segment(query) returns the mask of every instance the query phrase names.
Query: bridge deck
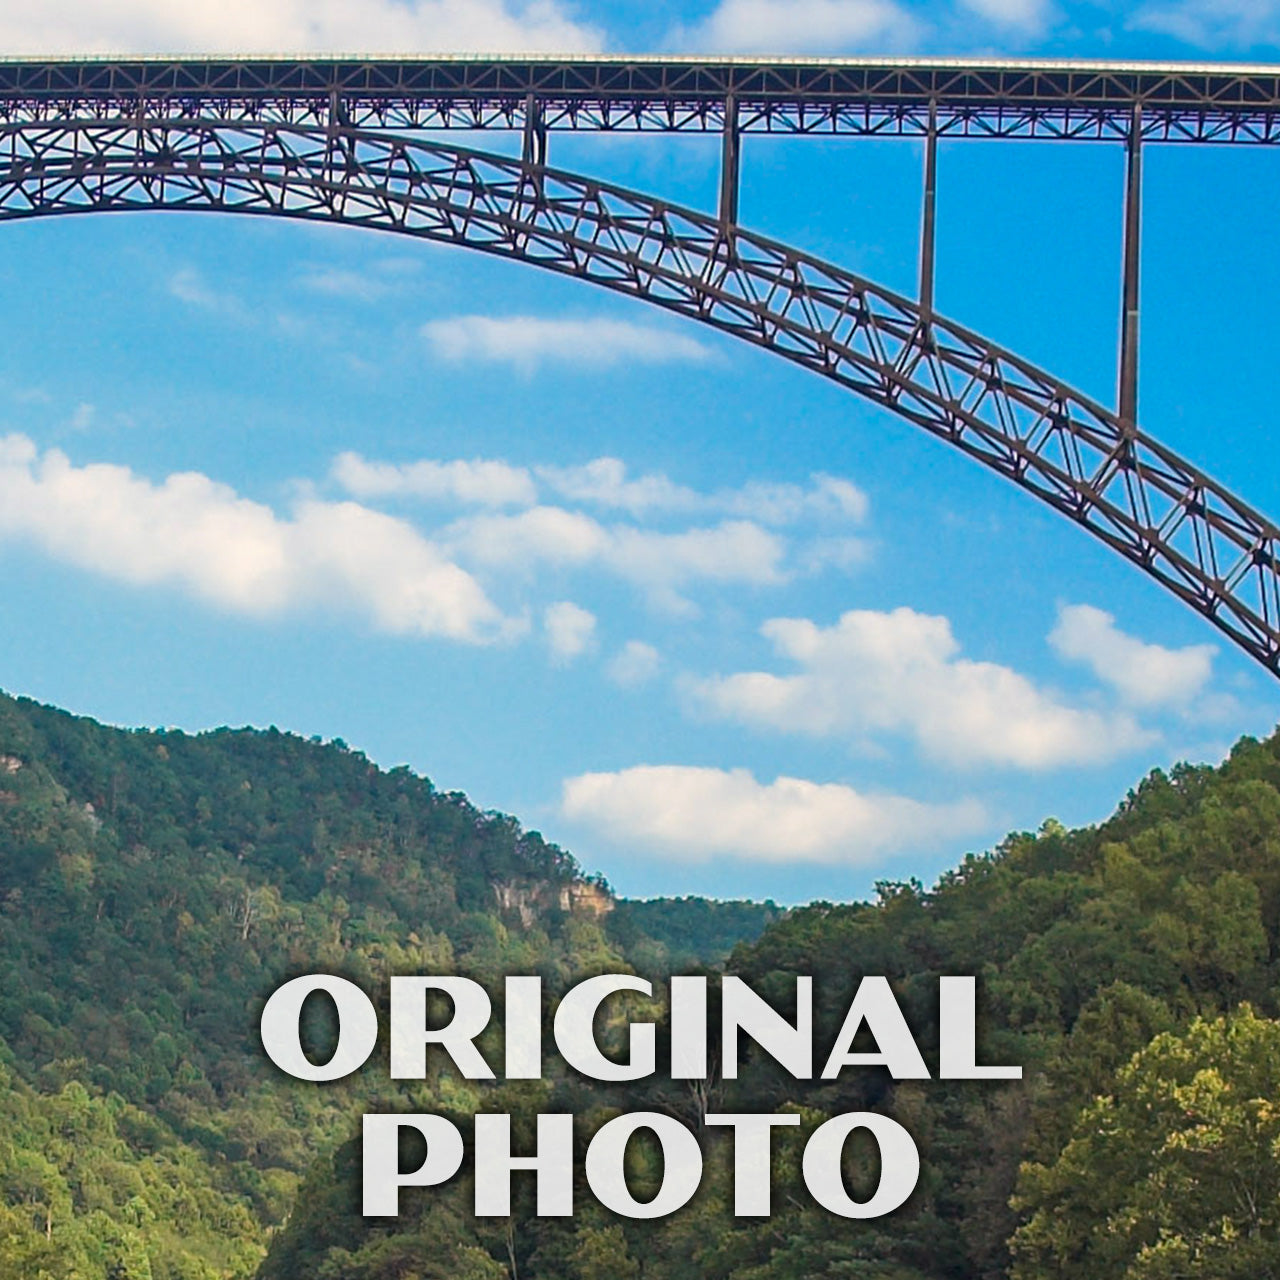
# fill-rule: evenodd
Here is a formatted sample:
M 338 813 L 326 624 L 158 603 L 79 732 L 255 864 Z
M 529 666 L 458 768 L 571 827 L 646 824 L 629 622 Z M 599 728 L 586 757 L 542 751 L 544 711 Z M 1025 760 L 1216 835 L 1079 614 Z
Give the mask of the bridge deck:
M 147 114 L 197 113 L 223 119 L 255 117 L 296 124 L 326 119 L 336 96 L 351 124 L 391 128 L 523 128 L 529 111 L 542 129 L 721 131 L 727 100 L 733 99 L 739 131 L 754 132 L 924 135 L 933 109 L 939 134 L 959 136 L 1122 139 L 1130 133 L 1134 103 L 1141 103 L 1143 137 L 1151 141 L 1280 142 L 1280 65 L 995 60 L 642 57 L 629 56 L 397 57 L 0 59 L 0 119 L 20 122 L 85 114 L 97 117 L 136 113 L 142 101 Z

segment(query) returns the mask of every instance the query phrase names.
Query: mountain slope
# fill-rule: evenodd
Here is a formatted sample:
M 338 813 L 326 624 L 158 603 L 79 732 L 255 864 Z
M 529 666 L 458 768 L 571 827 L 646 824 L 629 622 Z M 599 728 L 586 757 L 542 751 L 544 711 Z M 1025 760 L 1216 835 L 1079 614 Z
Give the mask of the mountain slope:
M 1178 1218 L 1197 1197 L 1160 1194 L 1139 1126 L 1109 1145 L 1096 1141 L 1099 1115 L 1144 1115 L 1142 1089 L 1183 1090 L 1164 1122 L 1171 1151 L 1198 1153 L 1185 1090 L 1272 1079 L 1267 1064 L 1200 1061 L 1206 1047 L 1274 1043 L 1280 990 L 1280 738 L 1241 741 L 1224 765 L 1152 773 L 1103 825 L 1070 832 L 1052 820 L 964 863 L 937 884 L 883 883 L 874 902 L 780 911 L 768 904 L 618 901 L 562 850 L 403 769 L 382 771 L 351 749 L 271 731 L 125 732 L 0 694 L 0 1275 L 35 1280 L 422 1280 L 435 1275 L 476 1280 L 806 1280 L 856 1275 L 895 1280 L 1033 1280 L 1041 1274 L 1133 1280 L 1155 1246 L 1190 1267 L 1205 1232 Z M 661 983 L 669 973 L 721 962 L 784 1005 L 797 975 L 816 975 L 818 1060 L 823 1058 L 860 975 L 887 974 L 928 1061 L 935 1053 L 939 974 L 979 974 L 983 1059 L 1025 1065 L 1021 1083 L 894 1082 L 878 1067 L 803 1086 L 756 1053 L 735 1081 L 591 1086 L 552 1065 L 547 1081 L 478 1087 L 440 1070 L 425 1082 L 391 1083 L 381 1054 L 348 1081 L 321 1087 L 287 1080 L 265 1061 L 255 1034 L 262 1001 L 298 972 L 338 972 L 377 994 L 393 973 L 462 972 L 497 987 L 506 973 L 540 973 L 552 998 L 586 974 L 632 967 Z M 772 1111 L 798 1107 L 804 1123 L 775 1141 L 775 1213 L 767 1220 L 734 1220 L 729 1150 L 704 1130 L 705 1185 L 688 1209 L 656 1224 L 625 1221 L 599 1210 L 581 1185 L 573 1220 L 537 1220 L 523 1178 L 509 1222 L 475 1222 L 465 1175 L 442 1189 L 406 1194 L 402 1219 L 377 1222 L 360 1217 L 354 1130 L 362 1110 L 439 1110 L 466 1128 L 476 1109 L 508 1111 L 525 1146 L 538 1111 L 573 1111 L 579 1142 L 616 1110 L 663 1110 L 697 1127 L 705 1110 Z M 916 1195 L 890 1218 L 850 1226 L 797 1195 L 799 1143 L 826 1116 L 851 1109 L 888 1112 L 916 1135 L 924 1166 Z M 1251 1275 L 1280 1267 L 1275 1213 L 1230 1218 L 1232 1178 L 1243 1172 L 1270 1186 L 1264 1133 L 1248 1099 L 1220 1111 L 1231 1122 L 1203 1170 L 1225 1210 L 1210 1244 L 1249 1236 Z M 630 1163 L 640 1188 L 660 1176 L 651 1152 L 637 1148 Z M 847 1169 L 855 1187 L 874 1181 L 874 1161 L 861 1151 Z M 327 1033 L 322 1009 L 307 1024 L 318 1047 Z M 1118 1235 L 1107 1214 L 1135 1207 Z M 1111 1195 L 1073 1193 L 1085 1178 Z
M 315 1169 L 294 1219 L 273 1243 L 260 1280 L 373 1280 L 455 1274 L 549 1280 L 628 1276 L 657 1280 L 831 1280 L 852 1275 L 887 1280 L 1005 1280 L 1015 1265 L 1018 1280 L 1151 1280 L 1176 1274 L 1240 1279 L 1280 1269 L 1280 1211 L 1273 1202 L 1251 1206 L 1248 1187 L 1273 1188 L 1280 1064 L 1260 1057 L 1257 1045 L 1280 1043 L 1280 740 L 1242 740 L 1220 768 L 1186 767 L 1150 775 L 1104 824 L 1072 832 L 1049 820 L 1037 833 L 1014 833 L 990 854 L 968 858 L 930 891 L 915 882 L 882 884 L 876 902 L 799 908 L 733 953 L 727 966 L 784 1007 L 799 975 L 815 976 L 816 1062 L 824 1061 L 861 975 L 887 974 L 928 1063 L 936 1063 L 939 974 L 979 975 L 981 1061 L 1024 1065 L 1021 1082 L 893 1081 L 881 1066 L 843 1071 L 837 1080 L 802 1083 L 757 1053 L 734 1081 L 719 1080 L 699 1098 L 672 1082 L 638 1082 L 621 1101 L 553 1079 L 541 1095 L 493 1097 L 485 1108 L 510 1110 L 529 1150 L 534 1112 L 574 1110 L 581 1142 L 618 1107 L 664 1110 L 697 1125 L 701 1110 L 770 1112 L 799 1107 L 804 1123 L 773 1138 L 774 1210 L 768 1219 L 735 1219 L 724 1130 L 700 1132 L 709 1168 L 689 1207 L 659 1222 L 625 1220 L 601 1211 L 579 1178 L 574 1219 L 537 1219 L 526 1184 L 505 1232 L 469 1218 L 470 1188 L 465 1173 L 446 1187 L 404 1193 L 399 1220 L 361 1219 L 355 1142 Z M 887 1112 L 914 1134 L 923 1161 L 918 1189 L 903 1208 L 879 1220 L 851 1223 L 815 1207 L 798 1183 L 799 1143 L 824 1117 L 850 1111 Z M 846 1171 L 853 1186 L 875 1185 L 874 1156 L 852 1153 Z M 1199 1196 L 1188 1177 L 1201 1179 L 1221 1219 L 1197 1221 Z M 1248 1239 L 1241 1266 L 1225 1269 L 1231 1241 Z M 1134 1124 L 1154 1104 L 1164 1108 L 1158 1129 Z M 1106 1126 L 1114 1114 L 1129 1127 L 1117 1136 Z M 642 1180 L 654 1172 L 638 1155 L 635 1171 Z
M 542 973 L 552 991 L 584 972 L 628 966 L 605 927 L 615 901 L 604 884 L 584 878 L 573 858 L 506 816 L 478 811 L 459 793 L 442 794 L 407 769 L 381 770 L 340 742 L 324 744 L 275 731 L 223 730 L 201 735 L 111 729 L 26 700 L 0 696 L 0 1062 L 0 1114 L 19 1116 L 0 1138 L 0 1235 L 0 1275 L 190 1279 L 249 1275 L 315 1156 L 347 1133 L 355 1099 L 390 1087 L 374 1065 L 352 1082 L 321 1090 L 287 1081 L 266 1061 L 255 1034 L 261 1004 L 280 982 L 300 972 L 337 972 L 376 993 L 392 973 L 459 971 L 493 983 L 507 972 Z M 709 959 L 762 928 L 774 912 L 744 905 L 696 958 Z M 67 1108 L 90 1116 L 62 1150 L 39 1137 Z M 626 940 L 652 958 L 668 948 L 631 921 Z M 689 938 L 680 914 L 701 909 L 692 902 L 666 911 L 666 930 Z M 121 1241 L 86 1254 L 79 1241 L 116 1235 Z M 187 1198 L 178 1206 L 166 1190 L 176 1168 Z M 82 1172 L 101 1157 L 115 1172 L 90 1177 Z

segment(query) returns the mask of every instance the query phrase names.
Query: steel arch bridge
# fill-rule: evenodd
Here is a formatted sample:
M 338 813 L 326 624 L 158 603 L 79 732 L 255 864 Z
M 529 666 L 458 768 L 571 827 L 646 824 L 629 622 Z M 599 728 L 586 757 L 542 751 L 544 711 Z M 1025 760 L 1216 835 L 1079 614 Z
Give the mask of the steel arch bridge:
M 958 64 L 926 60 L 853 62 L 668 59 L 431 59 L 414 60 L 0 61 L 0 220 L 100 211 L 164 209 L 221 211 L 335 222 L 456 244 L 523 261 L 656 304 L 781 355 L 874 401 L 960 449 L 1078 523 L 1208 619 L 1271 672 L 1280 676 L 1280 527 L 1136 426 L 1141 153 L 1146 143 L 1280 144 L 1280 68 L 1135 64 Z M 937 137 L 1111 140 L 1127 148 L 1118 407 L 1115 412 L 932 309 Z M 747 132 L 917 135 L 926 141 L 919 299 L 912 300 L 736 223 L 740 138 Z M 707 214 L 547 166 L 548 138 L 563 129 L 720 132 L 723 139 L 719 210 Z M 457 128 L 519 130 L 523 140 L 518 159 L 444 144 L 433 132 Z

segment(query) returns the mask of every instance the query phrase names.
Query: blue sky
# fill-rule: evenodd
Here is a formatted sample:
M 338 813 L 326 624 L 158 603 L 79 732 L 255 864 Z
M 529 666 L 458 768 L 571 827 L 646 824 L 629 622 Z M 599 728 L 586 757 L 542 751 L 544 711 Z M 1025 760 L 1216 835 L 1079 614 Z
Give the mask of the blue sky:
M 402 762 L 558 840 L 624 892 L 842 898 L 864 896 L 877 878 L 934 877 L 964 854 L 1053 815 L 1072 824 L 1100 819 L 1148 769 L 1183 758 L 1217 760 L 1240 733 L 1268 733 L 1280 713 L 1276 683 L 1153 583 L 1065 521 L 904 422 L 771 356 L 582 284 L 468 253 L 362 231 L 193 214 L 128 214 L 1 226 L 0 281 L 11 301 L 0 324 L 0 686 L 117 723 L 198 727 L 251 723 L 344 739 L 387 767 Z M 0 2 L 0 31 L 13 51 L 355 49 L 580 48 L 1271 59 L 1280 33 L 1280 4 L 1058 5 L 996 0 L 923 8 L 880 0 L 725 0 L 717 5 L 286 3 L 180 14 L 167 4 L 57 0 L 36 20 Z M 1141 415 L 1145 427 L 1269 513 L 1280 512 L 1270 373 L 1280 268 L 1272 249 L 1280 163 L 1261 149 L 1147 149 Z M 1101 399 L 1114 397 L 1122 154 L 1114 145 L 950 142 L 941 147 L 937 307 Z M 922 158 L 917 142 L 747 138 L 741 221 L 900 290 L 914 290 Z M 552 136 L 551 161 L 705 209 L 714 203 L 718 152 L 710 138 Z

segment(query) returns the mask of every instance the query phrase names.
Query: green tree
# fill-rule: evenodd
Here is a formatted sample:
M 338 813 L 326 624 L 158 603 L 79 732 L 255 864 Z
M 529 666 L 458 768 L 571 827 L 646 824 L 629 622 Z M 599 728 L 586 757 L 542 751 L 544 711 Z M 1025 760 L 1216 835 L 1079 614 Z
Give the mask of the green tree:
M 1113 1091 L 1081 1109 L 1070 1141 L 1053 1165 L 1024 1165 L 1015 1204 L 1031 1216 L 1012 1238 L 1014 1280 L 1257 1280 L 1280 1276 L 1280 1022 L 1260 1017 L 1247 1004 L 1218 1019 L 1196 1019 L 1183 1034 L 1161 1033 L 1116 1074 Z
M 583 1225 L 575 1234 L 575 1245 L 571 1258 L 573 1280 L 636 1280 L 640 1275 L 640 1267 L 629 1252 L 622 1228 L 616 1224 L 599 1226 Z

